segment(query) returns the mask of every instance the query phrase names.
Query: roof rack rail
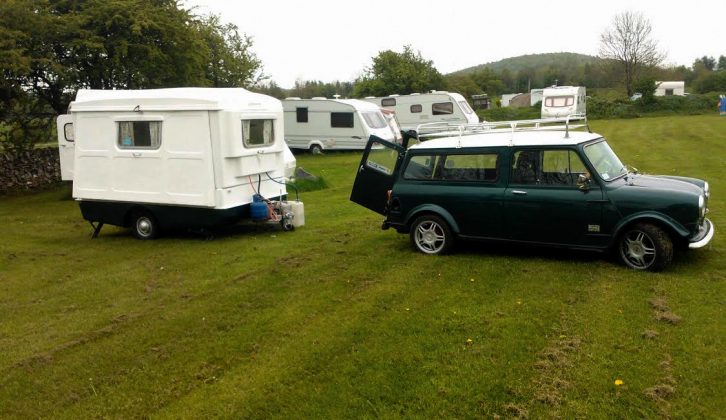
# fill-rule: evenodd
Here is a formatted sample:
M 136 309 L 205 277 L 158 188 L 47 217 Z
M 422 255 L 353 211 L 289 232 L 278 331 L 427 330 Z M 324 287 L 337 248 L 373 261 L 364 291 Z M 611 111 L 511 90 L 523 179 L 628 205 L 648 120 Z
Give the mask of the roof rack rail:
M 416 129 L 419 140 L 427 140 L 442 137 L 461 137 L 469 135 L 509 132 L 513 134 L 518 131 L 541 131 L 546 130 L 550 131 L 561 130 L 565 130 L 565 138 L 569 138 L 569 131 L 584 128 L 591 133 L 585 114 L 572 114 L 564 117 L 524 120 L 501 121 L 461 124 L 455 124 L 444 122 L 426 123 L 418 125 Z M 574 122 L 578 124 L 571 124 Z

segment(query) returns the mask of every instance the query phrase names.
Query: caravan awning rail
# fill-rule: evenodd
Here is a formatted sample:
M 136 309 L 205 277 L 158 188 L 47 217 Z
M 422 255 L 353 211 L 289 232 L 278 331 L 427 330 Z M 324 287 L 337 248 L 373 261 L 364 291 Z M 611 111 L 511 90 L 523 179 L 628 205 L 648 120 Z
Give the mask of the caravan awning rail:
M 586 114 L 573 114 L 565 117 L 523 120 L 501 121 L 461 124 L 453 124 L 444 122 L 428 123 L 417 125 L 417 130 L 419 140 L 426 140 L 443 137 L 460 137 L 468 135 L 509 132 L 549 130 L 551 131 L 564 130 L 566 139 L 569 135 L 569 131 L 584 128 L 590 132 Z

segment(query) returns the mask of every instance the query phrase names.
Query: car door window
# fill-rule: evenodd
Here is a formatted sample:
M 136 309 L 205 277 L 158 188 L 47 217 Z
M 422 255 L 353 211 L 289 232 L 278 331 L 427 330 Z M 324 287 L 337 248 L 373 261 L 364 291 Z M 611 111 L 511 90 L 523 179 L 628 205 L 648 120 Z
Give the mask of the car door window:
M 366 161 L 365 162 L 365 166 L 379 172 L 389 175 L 393 174 L 399 156 L 397 151 L 376 143 L 370 151 Z
M 552 150 L 523 150 L 515 152 L 513 162 L 511 183 L 515 184 L 553 186 L 576 186 L 580 174 L 586 174 L 587 170 L 579 156 L 574 150 L 554 149 Z
M 573 150 L 544 150 L 542 162 L 542 174 L 540 178 L 540 183 L 546 185 L 569 185 L 574 186 L 577 184 L 578 176 L 586 172 L 585 167 L 578 155 Z

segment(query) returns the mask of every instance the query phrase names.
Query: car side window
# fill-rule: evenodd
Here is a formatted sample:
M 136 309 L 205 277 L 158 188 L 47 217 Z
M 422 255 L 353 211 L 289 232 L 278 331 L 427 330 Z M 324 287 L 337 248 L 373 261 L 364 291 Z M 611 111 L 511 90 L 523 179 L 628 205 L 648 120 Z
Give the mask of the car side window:
M 406 166 L 403 176 L 405 179 L 416 180 L 429 180 L 434 179 L 435 170 L 440 159 L 440 156 L 434 155 L 418 155 L 411 157 Z
M 586 173 L 586 168 L 577 153 L 572 150 L 556 149 L 552 150 L 522 150 L 515 152 L 513 161 L 511 183 L 529 185 L 576 186 L 579 175 Z
M 481 181 L 494 182 L 497 178 L 497 166 L 498 154 L 491 153 L 489 154 L 453 154 L 445 156 L 445 161 L 441 171 L 441 178 L 446 180 L 469 181 Z
M 417 180 L 467 181 L 492 182 L 497 180 L 497 169 L 498 153 L 481 153 L 479 154 L 421 155 L 412 156 L 409 160 L 403 173 L 404 179 Z

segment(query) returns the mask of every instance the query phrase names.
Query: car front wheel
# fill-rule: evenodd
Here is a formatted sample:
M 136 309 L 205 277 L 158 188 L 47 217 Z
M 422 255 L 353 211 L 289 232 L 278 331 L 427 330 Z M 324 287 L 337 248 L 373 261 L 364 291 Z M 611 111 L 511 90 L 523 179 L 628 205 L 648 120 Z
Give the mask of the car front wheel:
M 416 219 L 412 225 L 410 233 L 411 243 L 415 249 L 426 254 L 444 254 L 450 250 L 454 241 L 453 235 L 447 223 L 438 216 L 430 215 L 425 215 Z
M 659 271 L 666 267 L 672 260 L 673 256 L 673 244 L 671 239 L 668 234 L 659 227 L 648 223 L 641 223 L 633 226 L 627 229 L 620 238 L 618 242 L 619 254 L 622 261 L 631 268 L 639 270 Z

